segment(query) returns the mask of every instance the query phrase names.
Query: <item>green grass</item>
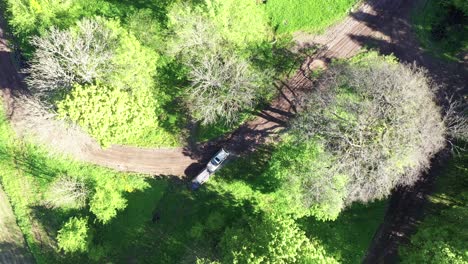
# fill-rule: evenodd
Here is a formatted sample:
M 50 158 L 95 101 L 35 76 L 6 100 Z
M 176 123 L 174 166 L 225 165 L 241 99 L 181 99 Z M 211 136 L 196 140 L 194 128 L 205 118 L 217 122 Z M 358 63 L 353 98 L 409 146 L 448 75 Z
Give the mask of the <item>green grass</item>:
M 427 263 L 431 264 L 446 263 L 468 263 L 468 228 L 466 224 L 466 220 L 468 216 L 468 152 L 464 151 L 461 155 L 455 157 L 442 169 L 438 175 L 434 192 L 428 196 L 429 203 L 425 209 L 425 217 L 420 224 L 415 234 L 410 238 L 411 242 L 407 245 L 400 247 L 400 259 L 402 263 Z
M 303 1 L 295 0 L 268 0 L 266 3 L 266 10 L 271 19 L 273 25 L 276 29 L 276 32 L 280 34 L 285 33 L 292 33 L 298 31 L 302 31 L 312 33 L 319 33 L 340 19 L 344 17 L 357 2 L 357 0 L 307 0 Z
M 434 56 L 451 61 L 462 61 L 464 53 L 468 52 L 468 17 L 462 13 L 443 5 L 447 1 L 437 0 L 428 0 L 426 1 L 420 1 L 419 6 L 413 11 L 412 21 L 418 37 L 423 47 Z

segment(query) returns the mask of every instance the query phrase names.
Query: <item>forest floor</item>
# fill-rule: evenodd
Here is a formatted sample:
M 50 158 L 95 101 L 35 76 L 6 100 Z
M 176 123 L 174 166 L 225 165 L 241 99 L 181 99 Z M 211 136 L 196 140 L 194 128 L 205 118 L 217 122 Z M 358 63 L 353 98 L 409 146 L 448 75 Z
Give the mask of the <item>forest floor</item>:
M 124 171 L 140 172 L 157 175 L 161 174 L 193 177 L 213 153 L 222 146 L 238 155 L 253 151 L 260 145 L 273 138 L 285 127 L 288 119 L 295 114 L 297 101 L 315 86 L 309 76 L 311 69 L 325 65 L 334 58 L 347 58 L 353 56 L 364 46 L 374 48 L 385 54 L 392 53 L 403 62 L 416 64 L 425 67 L 436 83 L 452 90 L 462 92 L 467 82 L 466 65 L 446 62 L 433 58 L 422 51 L 409 22 L 409 12 L 416 1 L 390 0 L 376 0 L 365 2 L 345 19 L 328 30 L 322 35 L 316 37 L 299 32 L 295 36 L 298 48 L 320 44 L 324 46 L 318 53 L 308 57 L 294 76 L 287 81 L 279 83 L 280 96 L 259 114 L 257 118 L 244 124 L 240 128 L 224 138 L 197 145 L 190 145 L 184 148 L 164 149 L 147 149 L 123 146 L 112 146 L 106 149 L 101 149 L 96 142 L 78 129 L 43 115 L 37 116 L 18 94 L 22 93 L 20 78 L 16 69 L 10 59 L 11 55 L 4 37 L 0 34 L 0 84 L 7 107 L 7 112 L 17 133 L 24 136 L 32 134 L 42 143 L 82 160 Z M 414 199 L 423 199 L 426 188 L 397 190 L 391 199 L 391 203 L 399 204 L 387 214 L 386 219 L 369 250 L 367 261 L 375 263 L 396 252 L 397 244 L 401 242 L 401 237 L 407 237 L 412 229 L 399 230 L 422 216 L 419 210 L 410 210 L 415 206 Z M 400 214 L 412 214 L 409 217 Z

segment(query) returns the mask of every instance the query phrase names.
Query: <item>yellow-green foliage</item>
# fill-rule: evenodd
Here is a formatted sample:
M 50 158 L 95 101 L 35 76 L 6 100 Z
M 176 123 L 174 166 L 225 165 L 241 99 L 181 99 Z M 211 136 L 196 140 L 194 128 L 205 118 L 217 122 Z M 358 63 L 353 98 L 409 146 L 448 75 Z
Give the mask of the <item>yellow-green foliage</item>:
M 297 145 L 293 143 L 286 137 L 284 141 L 279 145 L 271 157 L 268 163 L 268 167 L 263 176 L 278 179 L 278 191 L 272 195 L 274 203 L 270 208 L 280 212 L 284 212 L 299 217 L 312 215 L 321 220 L 335 220 L 344 207 L 345 193 L 345 189 L 348 179 L 347 175 L 328 173 L 326 169 L 332 167 L 331 158 L 318 143 L 313 141 L 307 142 Z
M 205 0 L 208 11 L 207 15 L 216 27 L 218 33 L 229 42 L 233 43 L 238 47 L 243 48 L 260 43 L 271 38 L 272 34 L 268 22 L 267 17 L 262 6 L 251 0 Z
M 155 99 L 151 92 L 147 89 L 140 89 L 135 91 L 131 94 L 118 88 L 111 88 L 96 84 L 98 85 L 81 86 L 77 84 L 68 96 L 62 101 L 57 104 L 59 115 L 64 118 L 68 118 L 77 123 L 97 139 L 105 146 L 111 143 L 124 143 L 130 139 L 128 138 L 140 136 L 146 128 L 151 127 L 157 128 L 158 120 L 154 111 L 156 107 Z
M 87 218 L 82 218 L 72 217 L 64 225 L 58 232 L 57 240 L 59 248 L 63 250 L 68 253 L 79 252 L 84 252 L 88 250 L 89 237 L 88 233 Z
M 122 90 L 131 91 L 135 92 L 137 90 L 154 88 L 154 78 L 156 74 L 156 68 L 159 57 L 157 53 L 149 48 L 142 46 L 135 36 L 129 33 L 122 27 L 118 21 L 108 21 L 107 25 L 118 37 L 118 44 L 113 56 L 112 63 L 114 67 L 112 74 L 105 80 L 111 85 Z

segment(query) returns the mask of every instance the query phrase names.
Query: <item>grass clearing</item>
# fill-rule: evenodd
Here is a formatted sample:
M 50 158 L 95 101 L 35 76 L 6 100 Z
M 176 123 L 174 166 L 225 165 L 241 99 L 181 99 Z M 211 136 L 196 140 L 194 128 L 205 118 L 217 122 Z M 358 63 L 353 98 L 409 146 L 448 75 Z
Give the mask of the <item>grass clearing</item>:
M 304 1 L 290 0 L 268 0 L 266 3 L 266 10 L 271 19 L 273 26 L 278 34 L 287 33 L 292 33 L 298 31 L 302 31 L 310 33 L 319 33 L 345 16 L 358 1 L 356 0 L 308 0 Z

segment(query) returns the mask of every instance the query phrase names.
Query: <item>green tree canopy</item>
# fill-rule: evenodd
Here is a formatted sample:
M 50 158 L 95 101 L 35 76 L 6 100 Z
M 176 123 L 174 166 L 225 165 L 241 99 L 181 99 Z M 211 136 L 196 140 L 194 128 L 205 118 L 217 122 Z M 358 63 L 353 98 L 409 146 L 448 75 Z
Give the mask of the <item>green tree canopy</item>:
M 277 264 L 286 263 L 315 263 L 319 264 L 338 263 L 333 257 L 328 256 L 324 248 L 314 241 L 310 241 L 302 230 L 300 230 L 292 219 L 273 215 L 262 217 L 250 217 L 241 221 L 236 227 L 228 229 L 225 233 L 222 240 L 221 245 L 224 263 L 273 263 Z

